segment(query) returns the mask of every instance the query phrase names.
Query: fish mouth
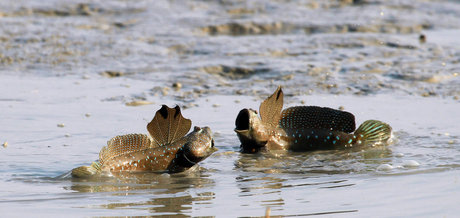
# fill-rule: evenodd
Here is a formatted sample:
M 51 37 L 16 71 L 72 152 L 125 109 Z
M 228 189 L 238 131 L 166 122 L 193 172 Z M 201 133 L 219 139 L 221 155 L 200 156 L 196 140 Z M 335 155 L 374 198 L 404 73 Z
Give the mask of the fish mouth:
M 218 150 L 215 146 L 214 138 L 213 140 L 212 138 L 211 145 L 210 149 L 209 149 L 211 153 L 216 152 L 214 151 L 218 151 Z
M 236 126 L 235 131 L 240 131 L 249 130 L 250 122 L 250 116 L 249 112 L 251 112 L 247 109 L 242 109 L 239 113 L 236 119 L 235 124 Z

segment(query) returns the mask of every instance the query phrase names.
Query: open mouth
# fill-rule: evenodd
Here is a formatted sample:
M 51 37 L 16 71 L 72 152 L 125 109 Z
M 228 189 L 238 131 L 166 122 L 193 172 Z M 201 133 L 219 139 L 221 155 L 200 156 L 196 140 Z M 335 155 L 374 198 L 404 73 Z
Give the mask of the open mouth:
M 239 113 L 237 117 L 235 122 L 236 128 L 236 130 L 248 130 L 249 128 L 249 122 L 250 118 L 249 111 L 248 109 L 242 109 Z

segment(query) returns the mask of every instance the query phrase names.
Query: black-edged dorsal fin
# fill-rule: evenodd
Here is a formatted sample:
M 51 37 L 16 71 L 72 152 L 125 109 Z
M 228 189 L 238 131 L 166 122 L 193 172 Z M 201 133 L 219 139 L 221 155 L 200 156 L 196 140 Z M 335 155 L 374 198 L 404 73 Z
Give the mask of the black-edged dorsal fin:
M 162 105 L 161 109 L 158 110 L 155 115 L 151 122 L 148 122 L 147 129 L 154 141 L 153 145 L 163 146 L 171 143 L 181 138 L 187 134 L 190 129 L 192 124 L 191 120 L 183 117 L 181 113 L 180 107 L 176 105 L 174 108 L 170 108 L 166 105 Z
M 297 129 L 295 128 L 310 129 L 320 129 L 340 131 L 342 132 L 349 133 L 353 132 L 356 128 L 354 115 L 348 112 L 325 107 L 311 106 L 297 106 L 288 108 L 282 111 L 281 120 L 280 118 L 279 124 L 281 128 L 290 128 Z
M 102 165 L 111 159 L 121 155 L 144 150 L 150 147 L 152 143 L 148 135 L 144 134 L 128 134 L 126 135 L 121 135 L 114 137 L 107 142 L 107 146 L 104 146 L 101 150 L 99 154 L 99 161 Z
M 280 86 L 278 86 L 277 90 L 270 96 L 262 102 L 259 109 L 261 118 L 263 122 L 270 125 L 275 127 L 278 126 L 278 125 L 280 119 L 281 111 L 283 107 L 283 96 L 284 96 Z

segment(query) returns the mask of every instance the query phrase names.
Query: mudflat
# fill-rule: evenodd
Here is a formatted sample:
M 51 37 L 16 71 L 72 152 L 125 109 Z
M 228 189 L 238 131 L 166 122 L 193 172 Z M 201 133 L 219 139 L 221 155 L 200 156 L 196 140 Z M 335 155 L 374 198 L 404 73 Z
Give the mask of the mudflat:
M 413 217 L 454 216 L 458 215 L 458 172 L 460 164 L 459 113 L 460 99 L 460 55 L 459 28 L 460 4 L 455 2 L 397 1 L 146 1 L 45 1 L 0 1 L 0 141 L 3 145 L 0 150 L 0 206 L 5 217 L 24 216 L 94 217 L 121 216 L 177 216 L 262 217 L 269 207 L 271 216 L 324 215 L 358 217 L 383 216 Z M 345 110 L 355 115 L 357 125 L 368 119 L 381 120 L 391 125 L 394 132 L 393 143 L 387 147 L 356 151 L 274 152 L 254 154 L 241 154 L 239 141 L 233 129 L 238 112 L 244 108 L 258 109 L 260 102 L 276 90 L 279 84 L 283 86 L 285 106 L 312 105 Z M 215 145 L 219 150 L 196 167 L 184 173 L 172 174 L 141 173 L 89 179 L 75 179 L 58 177 L 77 166 L 88 165 L 97 159 L 100 150 L 113 136 L 131 133 L 146 133 L 145 127 L 163 103 L 173 108 L 177 103 L 193 126 L 209 126 L 214 134 Z

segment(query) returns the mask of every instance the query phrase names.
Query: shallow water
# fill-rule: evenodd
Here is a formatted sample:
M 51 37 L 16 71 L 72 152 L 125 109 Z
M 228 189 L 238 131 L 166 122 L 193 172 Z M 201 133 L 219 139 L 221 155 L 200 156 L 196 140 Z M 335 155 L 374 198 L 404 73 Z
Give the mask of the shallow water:
M 63 217 L 175 216 L 263 217 L 269 207 L 271 216 L 386 217 L 454 217 L 458 215 L 459 196 L 460 142 L 458 110 L 460 106 L 460 45 L 456 39 L 460 4 L 448 1 L 434 3 L 421 1 L 356 1 L 361 3 L 349 4 L 344 1 L 219 1 L 171 1 L 110 1 L 62 1 L 1 1 L 0 6 L 1 75 L 0 80 L 0 142 L 8 142 L 7 146 L 0 149 L 0 210 L 5 217 L 43 216 Z M 258 108 L 261 101 L 275 90 L 278 85 L 284 85 L 285 107 L 304 104 L 340 108 L 355 114 L 357 126 L 368 119 L 378 119 L 390 124 L 394 131 L 394 141 L 389 147 L 350 151 L 280 152 L 256 154 L 239 154 L 239 142 L 233 130 L 236 116 L 241 108 Z M 75 167 L 89 164 L 97 159 L 100 150 L 110 138 L 120 134 L 147 133 L 146 126 L 162 103 L 184 107 L 183 114 L 197 126 L 208 126 L 213 130 L 219 151 L 186 173 L 117 175 L 111 178 L 75 179 L 59 177 Z M 127 106 L 132 102 L 146 101 L 152 104 L 136 106 Z M 426 34 L 427 42 L 422 44 L 417 40 L 420 33 Z M 172 83 L 182 83 L 182 88 L 174 89 Z

